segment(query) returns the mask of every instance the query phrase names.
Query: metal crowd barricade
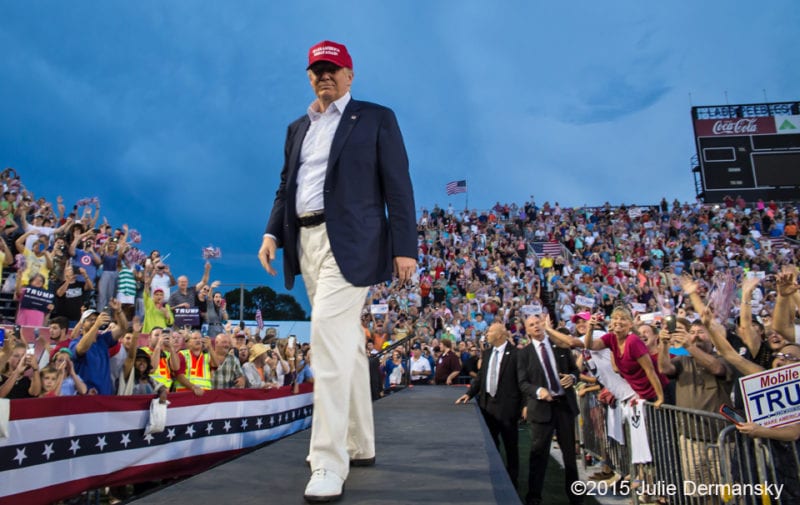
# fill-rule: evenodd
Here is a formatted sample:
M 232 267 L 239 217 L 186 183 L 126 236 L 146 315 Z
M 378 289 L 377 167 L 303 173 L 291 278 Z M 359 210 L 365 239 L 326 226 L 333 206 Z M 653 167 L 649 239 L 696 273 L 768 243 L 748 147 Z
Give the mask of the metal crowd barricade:
M 647 441 L 653 459 L 649 464 L 631 465 L 631 443 L 642 443 L 643 438 L 632 438 L 628 419 L 624 424 L 622 445 L 610 437 L 607 422 L 608 407 L 598 401 L 596 393 L 590 393 L 580 398 L 579 438 L 585 451 L 597 458 L 609 462 L 619 476 L 630 476 L 634 488 L 648 491 L 641 496 L 636 492 L 632 497 L 635 504 L 645 501 L 682 505 L 734 503 L 738 505 L 760 505 L 766 503 L 781 505 L 800 504 L 800 457 L 797 444 L 764 439 L 752 439 L 739 433 L 731 423 L 718 414 L 664 405 L 656 410 L 651 403 L 645 403 L 644 412 Z M 777 486 L 781 486 L 781 497 L 777 497 Z M 761 495 L 765 492 L 769 492 L 769 498 Z

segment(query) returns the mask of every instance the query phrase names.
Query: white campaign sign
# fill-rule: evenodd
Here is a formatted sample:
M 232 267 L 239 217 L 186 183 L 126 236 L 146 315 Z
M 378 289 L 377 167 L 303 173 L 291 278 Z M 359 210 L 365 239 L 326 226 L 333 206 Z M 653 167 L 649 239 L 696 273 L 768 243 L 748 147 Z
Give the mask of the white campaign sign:
M 591 308 L 595 307 L 595 302 L 594 298 L 583 296 L 576 296 L 575 303 L 580 306 Z
M 800 420 L 800 363 L 778 368 L 743 377 L 739 379 L 745 403 L 746 414 L 748 421 L 767 427 L 776 427 L 795 423 Z
M 374 304 L 370 306 L 370 310 L 372 314 L 387 314 L 388 312 L 388 304 Z
M 521 307 L 521 312 L 527 316 L 536 315 L 542 315 L 542 309 L 541 305 L 537 304 L 531 304 L 529 305 L 525 305 Z
M 606 294 L 614 297 L 618 297 L 620 293 L 619 291 L 609 286 L 603 286 L 600 290 L 602 294 Z

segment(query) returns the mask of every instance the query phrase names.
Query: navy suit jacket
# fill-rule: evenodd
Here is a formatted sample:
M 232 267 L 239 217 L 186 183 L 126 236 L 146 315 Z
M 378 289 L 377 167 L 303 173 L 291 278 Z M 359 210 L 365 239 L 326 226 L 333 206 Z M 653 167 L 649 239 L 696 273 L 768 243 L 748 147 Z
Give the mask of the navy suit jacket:
M 332 142 L 324 187 L 324 209 L 328 236 L 333 254 L 345 279 L 355 286 L 368 286 L 391 279 L 394 256 L 417 257 L 416 213 L 408 166 L 408 160 L 400 130 L 392 110 L 380 105 L 351 99 L 346 106 Z M 275 236 L 283 250 L 285 286 L 291 290 L 296 275 L 300 273 L 297 245 L 298 232 L 296 208 L 297 177 L 302 143 L 310 124 L 309 115 L 304 115 L 289 126 L 285 145 L 284 164 L 266 232 Z

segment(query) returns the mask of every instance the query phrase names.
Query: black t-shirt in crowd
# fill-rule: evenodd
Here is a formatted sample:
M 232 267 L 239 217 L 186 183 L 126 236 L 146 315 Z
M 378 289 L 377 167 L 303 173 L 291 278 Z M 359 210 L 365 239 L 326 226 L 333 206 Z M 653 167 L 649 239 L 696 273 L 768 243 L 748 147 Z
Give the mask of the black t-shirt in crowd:
M 76 281 L 69 286 L 63 296 L 56 296 L 54 305 L 55 307 L 51 317 L 61 316 L 65 317 L 70 321 L 79 321 L 81 314 L 81 308 L 84 302 L 84 283 Z
M 33 397 L 28 392 L 31 386 L 31 380 L 25 376 L 21 376 L 16 382 L 6 397 L 8 399 L 16 399 L 29 398 Z M 0 376 L 0 387 L 9 379 L 5 376 Z

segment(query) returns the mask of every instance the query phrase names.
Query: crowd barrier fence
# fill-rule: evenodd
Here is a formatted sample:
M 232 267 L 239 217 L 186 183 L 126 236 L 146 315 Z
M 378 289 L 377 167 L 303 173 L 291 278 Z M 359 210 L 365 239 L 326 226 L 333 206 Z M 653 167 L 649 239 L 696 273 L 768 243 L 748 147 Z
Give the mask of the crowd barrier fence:
M 746 505 L 760 505 L 766 503 L 784 505 L 800 503 L 800 461 L 797 444 L 759 438 L 753 439 L 742 434 L 727 420 L 719 414 L 664 405 L 657 409 L 646 401 L 640 415 L 630 415 L 634 411 L 621 401 L 612 407 L 601 403 L 594 392 L 580 397 L 579 438 L 584 451 L 598 459 L 608 462 L 617 475 L 629 478 L 633 504 L 658 501 L 672 505 L 687 505 L 732 503 Z M 634 457 L 642 458 L 642 452 L 649 453 L 649 463 L 632 464 Z M 624 419 L 621 429 L 614 427 L 616 419 Z

